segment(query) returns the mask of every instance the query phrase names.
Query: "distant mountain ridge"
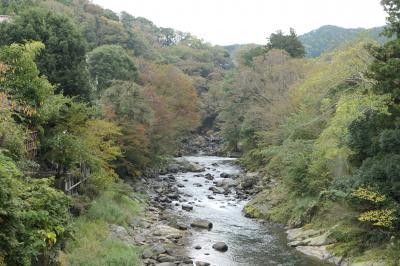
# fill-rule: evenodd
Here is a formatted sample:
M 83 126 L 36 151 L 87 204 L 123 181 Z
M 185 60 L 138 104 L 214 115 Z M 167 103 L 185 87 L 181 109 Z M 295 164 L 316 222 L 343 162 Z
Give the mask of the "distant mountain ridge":
M 326 25 L 299 36 L 299 38 L 306 50 L 306 57 L 318 57 L 323 53 L 327 51 L 333 50 L 346 43 L 354 41 L 358 38 L 366 37 L 375 40 L 379 43 L 385 43 L 389 39 L 379 34 L 384 30 L 384 26 L 371 28 L 370 29 L 362 28 L 345 28 L 337 26 L 331 25 Z M 248 46 L 258 46 L 255 44 L 234 44 L 230 45 L 224 46 L 225 50 L 230 54 L 232 54 L 240 48 Z
M 332 25 L 326 25 L 317 29 L 299 36 L 300 41 L 302 42 L 305 47 L 308 57 L 318 57 L 322 53 L 326 51 L 332 50 L 345 43 L 353 41 L 361 37 L 367 37 L 377 41 L 380 43 L 383 43 L 389 39 L 380 35 L 384 28 L 383 26 L 379 27 L 375 27 L 370 29 L 360 28 L 352 28 L 348 29 Z

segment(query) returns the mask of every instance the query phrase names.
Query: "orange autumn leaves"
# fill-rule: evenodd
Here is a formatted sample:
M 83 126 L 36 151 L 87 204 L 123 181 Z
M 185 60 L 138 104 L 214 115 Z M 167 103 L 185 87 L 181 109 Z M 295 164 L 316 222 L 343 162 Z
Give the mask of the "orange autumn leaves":
M 175 67 L 170 65 L 159 65 L 150 63 L 143 60 L 138 60 L 139 78 L 138 83 L 131 81 L 115 81 L 109 88 L 105 90 L 102 99 L 104 113 L 109 120 L 116 121 L 122 128 L 123 134 L 119 141 L 124 151 L 124 157 L 122 164 L 129 173 L 137 172 L 144 168 L 158 156 L 173 153 L 177 150 L 179 138 L 194 130 L 199 124 L 200 117 L 198 109 L 198 97 L 191 78 Z

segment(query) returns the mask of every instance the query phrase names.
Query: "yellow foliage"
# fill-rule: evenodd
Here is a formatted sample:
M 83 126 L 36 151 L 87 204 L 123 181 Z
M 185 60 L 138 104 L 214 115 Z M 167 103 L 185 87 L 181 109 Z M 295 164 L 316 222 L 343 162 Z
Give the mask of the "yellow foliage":
M 359 221 L 367 222 L 371 222 L 373 225 L 387 228 L 391 228 L 393 227 L 393 223 L 397 218 L 395 215 L 395 210 L 393 209 L 385 209 L 381 210 L 372 210 L 362 213 L 358 218 Z
M 361 187 L 354 191 L 353 191 L 351 195 L 357 198 L 367 200 L 375 203 L 379 203 L 385 201 L 386 199 L 385 195 L 380 194 L 376 192 L 375 192 L 368 188 Z

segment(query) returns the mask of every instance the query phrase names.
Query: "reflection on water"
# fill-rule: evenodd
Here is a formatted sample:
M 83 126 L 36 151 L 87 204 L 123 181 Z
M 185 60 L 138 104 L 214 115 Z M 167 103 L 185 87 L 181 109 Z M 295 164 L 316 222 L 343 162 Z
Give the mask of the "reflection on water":
M 188 202 L 195 202 L 193 211 L 189 212 L 182 211 L 178 206 L 175 212 L 180 212 L 182 219 L 187 222 L 197 218 L 207 219 L 213 223 L 213 229 L 209 231 L 205 230 L 195 230 L 190 238 L 190 242 L 187 248 L 189 255 L 197 261 L 205 261 L 217 266 L 257 266 L 261 265 L 266 266 L 280 265 L 285 266 L 307 266 L 328 265 L 301 254 L 294 249 L 287 246 L 284 231 L 276 226 L 267 224 L 263 225 L 251 219 L 245 218 L 242 212 L 245 202 L 234 197 L 234 193 L 228 196 L 220 195 L 213 195 L 214 199 L 209 199 L 207 195 L 212 195 L 208 188 L 213 185 L 213 181 L 209 181 L 195 173 L 182 173 L 177 175 L 177 182 L 186 186 L 179 189 L 187 195 L 183 196 Z M 185 157 L 184 159 L 198 163 L 208 169 L 202 174 L 211 173 L 215 178 L 214 182 L 223 179 L 219 177 L 222 172 L 227 173 L 237 173 L 241 170 L 231 163 L 233 159 L 218 157 L 201 156 L 197 157 Z M 227 252 L 221 253 L 212 249 L 212 245 L 219 241 L 225 242 L 229 248 Z M 203 187 L 194 187 L 193 183 L 200 183 Z M 193 247 L 200 245 L 203 249 L 197 250 Z

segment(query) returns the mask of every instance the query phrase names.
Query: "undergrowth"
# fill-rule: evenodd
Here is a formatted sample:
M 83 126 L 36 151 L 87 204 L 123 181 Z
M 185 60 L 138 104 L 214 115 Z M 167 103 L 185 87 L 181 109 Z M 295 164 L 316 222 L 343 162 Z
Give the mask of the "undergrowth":
M 136 216 L 142 215 L 143 205 L 133 197 L 134 193 L 131 187 L 125 184 L 120 183 L 113 185 L 101 194 L 93 201 L 91 206 L 85 214 L 77 219 L 73 225 L 75 229 L 73 239 L 67 242 L 65 252 L 60 257 L 60 261 L 62 265 L 69 265 L 73 266 L 77 265 L 99 266 L 97 265 L 117 266 L 121 265 L 132 266 L 142 265 L 141 264 L 139 255 L 141 251 L 139 247 L 128 244 L 121 241 L 108 238 L 108 224 L 115 224 L 123 226 L 127 226 L 130 220 Z

